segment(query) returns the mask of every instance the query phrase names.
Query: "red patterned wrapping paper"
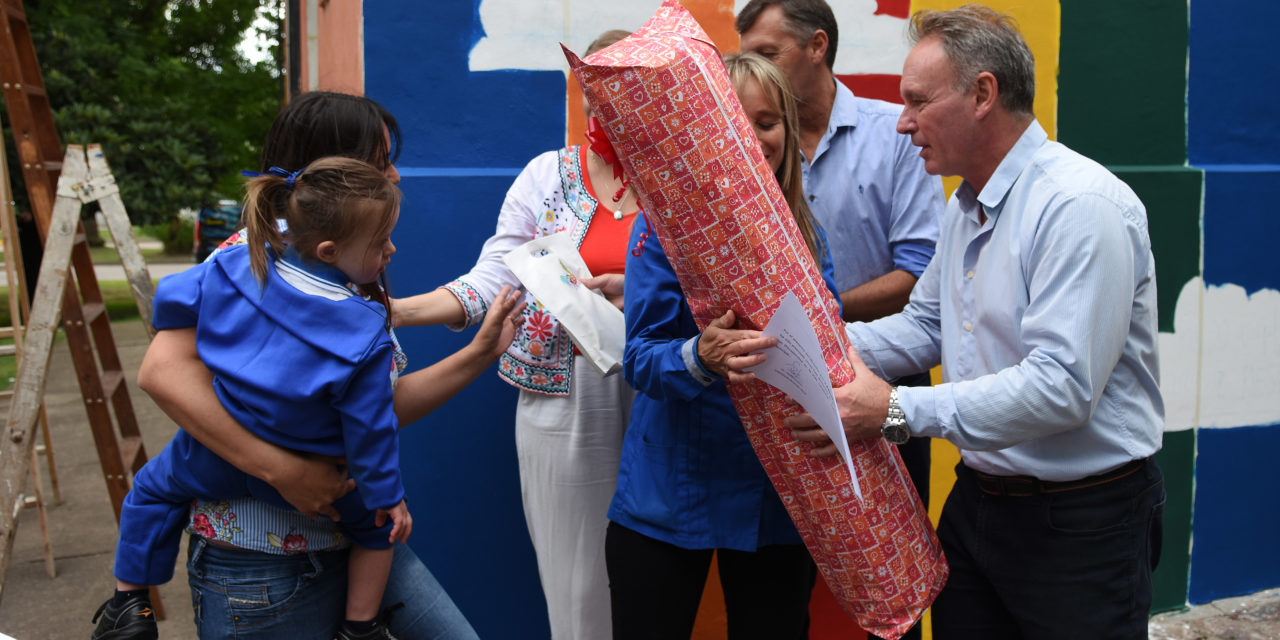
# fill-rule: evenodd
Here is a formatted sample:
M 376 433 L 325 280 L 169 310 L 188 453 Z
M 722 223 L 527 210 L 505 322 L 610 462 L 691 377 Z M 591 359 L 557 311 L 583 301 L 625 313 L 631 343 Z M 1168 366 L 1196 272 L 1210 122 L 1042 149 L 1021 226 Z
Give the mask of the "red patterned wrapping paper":
M 655 15 L 632 36 L 581 61 L 566 48 L 565 54 L 597 118 L 602 122 L 676 274 L 699 328 L 732 308 L 744 328 L 764 328 L 787 291 L 794 291 L 816 329 L 833 383 L 841 386 L 854 378 L 844 355 L 848 343 L 836 302 L 824 284 L 734 92 L 718 52 L 700 26 L 676 0 L 666 0 Z M 928 608 L 946 580 L 948 569 L 932 526 L 895 449 L 882 440 L 849 443 L 864 499 L 857 500 L 846 468 L 838 458 L 815 459 L 782 423 L 783 417 L 802 411 L 791 399 L 764 382 L 728 386 L 751 443 L 836 599 L 863 628 L 885 638 L 900 638 Z

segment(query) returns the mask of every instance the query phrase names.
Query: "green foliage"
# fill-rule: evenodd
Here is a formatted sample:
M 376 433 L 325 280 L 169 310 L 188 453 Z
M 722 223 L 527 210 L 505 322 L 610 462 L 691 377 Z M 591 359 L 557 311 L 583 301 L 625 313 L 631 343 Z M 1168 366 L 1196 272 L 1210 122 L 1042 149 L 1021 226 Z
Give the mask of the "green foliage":
M 63 143 L 101 143 L 135 224 L 169 223 L 180 208 L 196 208 L 224 197 L 239 197 L 241 169 L 257 169 L 261 143 L 279 106 L 281 90 L 278 30 L 267 35 L 274 40 L 274 60 L 252 63 L 236 50 L 261 7 L 281 16 L 282 0 L 113 0 L 109 2 L 84 2 L 80 0 L 27 0 L 26 11 L 56 123 Z
M 193 254 L 194 232 L 194 224 L 191 220 L 177 216 L 173 216 L 168 221 L 144 226 L 140 229 L 141 234 L 160 240 L 163 245 L 163 253 L 167 255 L 189 255 Z

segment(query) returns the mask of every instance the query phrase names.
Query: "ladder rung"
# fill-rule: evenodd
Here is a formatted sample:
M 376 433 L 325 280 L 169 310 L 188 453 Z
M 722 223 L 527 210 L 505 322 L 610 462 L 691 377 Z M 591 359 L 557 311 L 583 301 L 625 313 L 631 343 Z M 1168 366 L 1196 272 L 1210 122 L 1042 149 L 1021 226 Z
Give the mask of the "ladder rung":
M 26 508 L 31 508 L 39 506 L 39 502 L 36 496 L 23 496 L 23 506 Z
M 44 164 L 46 171 L 56 171 L 61 172 L 63 165 L 62 161 L 55 161 L 49 160 L 44 162 Z
M 105 312 L 105 304 L 98 302 L 93 303 L 87 303 L 83 305 L 82 310 L 83 320 L 86 325 L 90 324 Z
M 0 356 L 10 356 L 16 354 L 16 345 L 10 344 L 0 344 Z
M 34 95 L 43 97 L 47 96 L 44 87 L 29 82 L 23 83 L 23 84 L 22 90 L 28 95 Z
M 0 399 L 11 398 L 14 394 L 14 389 L 8 389 L 0 391 Z
M 101 377 L 104 398 L 111 398 L 119 388 L 124 378 L 123 372 L 118 370 L 104 371 Z
M 121 453 L 121 460 L 124 468 L 131 478 L 133 469 L 146 460 L 140 459 L 140 455 L 143 449 L 141 436 L 127 436 L 121 438 L 119 442 L 119 449 Z

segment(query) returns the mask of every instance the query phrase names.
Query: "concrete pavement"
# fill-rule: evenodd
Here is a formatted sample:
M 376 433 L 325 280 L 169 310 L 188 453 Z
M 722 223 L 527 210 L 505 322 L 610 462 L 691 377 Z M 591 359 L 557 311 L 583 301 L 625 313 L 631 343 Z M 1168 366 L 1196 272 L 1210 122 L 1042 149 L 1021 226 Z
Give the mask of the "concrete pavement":
M 113 592 L 114 580 L 111 573 L 116 535 L 116 524 L 66 342 L 60 339 L 52 351 L 45 398 L 63 504 L 47 506 L 57 576 L 51 579 L 45 574 L 40 527 L 35 508 L 21 512 L 9 569 L 0 592 L 0 632 L 19 640 L 86 639 L 94 628 L 90 620 L 100 604 Z M 136 385 L 136 373 L 148 341 L 140 320 L 113 323 L 113 333 L 126 376 L 135 413 L 149 454 L 159 452 L 177 428 Z M 185 563 L 180 561 L 174 579 L 160 590 L 168 618 L 158 623 L 162 639 L 195 638 L 190 595 L 186 585 Z M 53 501 L 46 468 L 41 462 L 46 500 Z M 7 415 L 8 400 L 0 402 Z

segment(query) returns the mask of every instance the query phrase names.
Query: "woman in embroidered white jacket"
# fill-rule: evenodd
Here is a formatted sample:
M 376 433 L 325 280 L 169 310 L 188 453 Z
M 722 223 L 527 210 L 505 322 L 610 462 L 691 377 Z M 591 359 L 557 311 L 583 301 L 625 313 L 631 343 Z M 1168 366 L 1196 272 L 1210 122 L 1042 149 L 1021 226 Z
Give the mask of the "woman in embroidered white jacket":
M 576 355 L 572 341 L 558 321 L 529 296 L 524 321 L 509 349 L 500 358 L 499 375 L 521 390 L 514 423 L 524 511 L 536 555 L 554 640 L 597 640 L 611 637 L 610 600 L 604 553 L 608 506 L 614 494 L 623 436 L 634 394 L 621 375 L 603 377 L 587 360 Z M 503 255 L 536 237 L 567 231 L 595 277 L 584 283 L 600 289 L 620 306 L 621 274 L 626 262 L 627 240 L 639 209 L 636 197 L 613 169 L 607 142 L 590 132 L 594 143 L 546 152 L 533 159 L 513 182 L 502 205 L 494 235 L 487 240 L 472 270 L 433 292 L 392 301 L 393 321 L 397 326 L 442 324 L 457 330 L 479 323 L 503 286 L 521 286 L 503 261 Z M 609 31 L 590 45 L 588 55 L 629 35 L 624 31 Z

